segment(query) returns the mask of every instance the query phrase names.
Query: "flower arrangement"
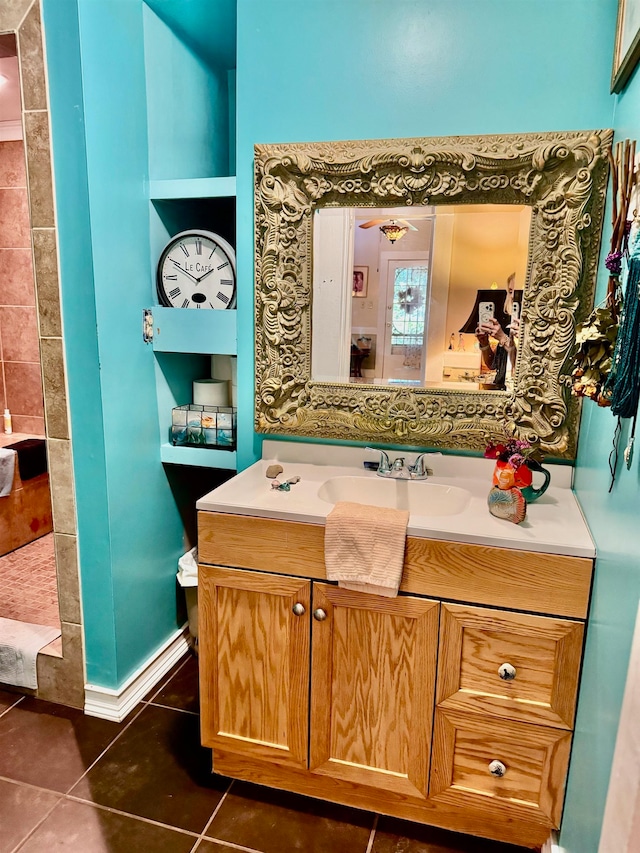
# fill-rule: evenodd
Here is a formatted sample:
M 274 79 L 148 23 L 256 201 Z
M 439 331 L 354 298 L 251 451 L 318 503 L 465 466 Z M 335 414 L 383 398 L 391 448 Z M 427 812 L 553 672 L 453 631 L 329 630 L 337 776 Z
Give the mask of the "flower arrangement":
M 511 466 L 514 470 L 518 470 L 523 464 L 533 461 L 533 457 L 536 452 L 536 448 L 529 442 L 525 440 L 509 437 L 502 442 L 496 443 L 490 443 L 486 448 L 484 454 L 485 458 L 495 459 L 499 462 Z

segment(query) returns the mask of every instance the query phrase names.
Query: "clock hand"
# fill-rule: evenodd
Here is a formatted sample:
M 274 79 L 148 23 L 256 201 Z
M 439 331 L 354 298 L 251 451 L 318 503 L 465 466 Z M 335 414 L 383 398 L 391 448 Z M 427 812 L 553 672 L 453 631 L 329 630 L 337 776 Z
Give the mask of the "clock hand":
M 195 283 L 199 283 L 199 279 L 192 274 L 181 266 L 180 263 L 170 258 L 171 261 L 178 270 L 192 279 Z
M 211 274 L 214 270 L 213 268 L 206 272 L 198 278 L 195 280 L 199 283 L 207 276 Z

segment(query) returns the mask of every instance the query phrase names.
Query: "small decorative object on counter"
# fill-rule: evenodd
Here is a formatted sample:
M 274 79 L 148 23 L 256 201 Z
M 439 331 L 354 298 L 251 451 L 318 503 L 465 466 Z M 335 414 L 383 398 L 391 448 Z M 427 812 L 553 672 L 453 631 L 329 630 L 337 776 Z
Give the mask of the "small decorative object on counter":
M 284 482 L 274 479 L 271 483 L 271 488 L 274 490 L 287 492 L 291 490 L 291 486 L 296 484 L 301 480 L 300 476 L 295 476 L 290 478 Z
M 172 416 L 171 439 L 174 446 L 194 446 L 233 450 L 236 445 L 236 431 L 237 409 L 232 407 L 210 406 L 192 404 L 177 407 L 172 410 Z
M 488 498 L 488 505 L 490 513 L 496 517 L 510 521 L 517 524 L 523 521 L 526 516 L 526 501 L 520 489 L 515 487 L 503 489 L 498 486 L 494 486 L 489 493 Z
M 279 474 L 283 472 L 283 468 L 282 465 L 276 463 L 268 466 L 266 472 L 266 477 L 271 480 L 275 479 Z
M 514 487 L 520 490 L 527 502 L 531 503 L 541 497 L 546 491 L 549 485 L 551 477 L 549 472 L 543 468 L 536 456 L 538 450 L 527 441 L 510 437 L 499 443 L 489 445 L 485 450 L 485 457 L 497 460 L 493 475 L 493 485 L 501 489 L 508 489 Z M 543 474 L 544 481 L 538 489 L 533 486 L 533 471 Z
M 493 474 L 493 486 L 488 497 L 488 505 L 490 514 L 517 524 L 526 518 L 527 501 L 531 502 L 540 497 L 547 490 L 550 480 L 550 475 L 533 456 L 535 451 L 530 442 L 512 437 L 508 437 L 502 443 L 490 444 L 485 451 L 485 457 L 495 459 L 496 463 Z M 533 487 L 533 470 L 544 474 L 544 484 L 539 488 Z

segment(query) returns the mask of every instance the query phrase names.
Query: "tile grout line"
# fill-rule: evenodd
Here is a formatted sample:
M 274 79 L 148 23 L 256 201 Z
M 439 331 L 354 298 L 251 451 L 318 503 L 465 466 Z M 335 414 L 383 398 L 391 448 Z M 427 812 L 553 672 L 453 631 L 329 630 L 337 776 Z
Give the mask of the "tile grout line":
M 234 842 L 219 840 L 221 839 L 213 839 L 209 838 L 200 838 L 197 842 L 198 847 L 194 847 L 190 853 L 198 853 L 202 840 L 206 841 L 210 840 L 230 850 L 242 851 L 240 853 L 263 853 L 255 848 L 251 848 L 236 844 Z
M 114 738 L 108 744 L 105 748 L 85 770 L 82 774 L 64 793 L 65 796 L 69 794 L 74 787 L 84 778 L 95 765 L 122 736 L 139 716 L 143 712 L 144 708 L 140 702 L 140 707 L 136 714 L 135 712 L 132 718 Z
M 367 847 L 364 853 L 371 853 L 377 829 L 379 819 L 379 815 L 375 813 L 374 819 L 369 838 Z
M 26 697 L 23 695 L 19 695 L 14 703 L 0 713 L 0 718 L 4 716 L 6 714 L 11 710 L 17 707 L 18 704 Z
M 187 709 L 180 708 L 176 708 L 168 705 L 165 705 L 151 701 L 146 701 L 142 700 L 144 704 L 148 705 L 152 705 L 153 707 L 165 709 L 166 710 L 175 711 L 193 716 L 199 716 L 199 712 L 191 711 Z
M 197 844 L 199 845 L 203 838 L 204 838 L 207 831 L 212 824 L 219 811 L 227 797 L 234 783 L 233 778 L 230 782 L 228 787 L 213 811 L 200 834 Z M 195 851 L 198 847 L 193 847 Z
M 59 794 L 59 798 L 46 813 L 42 818 L 18 843 L 9 853 L 17 853 L 32 836 L 49 817 L 62 800 L 63 796 Z
M 184 659 L 178 669 L 173 674 L 169 676 L 169 673 L 166 673 L 166 679 L 160 681 L 160 682 L 149 700 L 140 700 L 148 704 L 152 704 L 154 699 L 166 685 L 176 677 L 180 673 L 184 666 L 188 663 L 190 655 L 185 653 Z
M 199 837 L 196 832 L 182 828 L 172 824 L 163 823 L 141 815 L 138 815 L 88 800 L 70 794 L 61 795 L 63 800 L 95 808 L 100 810 L 136 820 L 152 825 L 167 829 L 192 837 L 197 841 Z

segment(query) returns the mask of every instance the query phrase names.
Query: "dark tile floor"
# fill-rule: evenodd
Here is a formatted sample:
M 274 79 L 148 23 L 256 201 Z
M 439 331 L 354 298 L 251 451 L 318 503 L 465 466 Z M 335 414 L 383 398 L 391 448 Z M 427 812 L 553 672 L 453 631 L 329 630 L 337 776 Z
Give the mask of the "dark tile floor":
M 88 717 L 78 711 L 0 690 L 0 853 L 52 853 L 63 850 L 67 853 L 246 853 L 471 853 L 525 853 L 519 848 L 467 837 L 231 780 L 210 773 L 210 752 L 199 745 L 199 729 L 196 658 L 188 657 L 120 724 Z

